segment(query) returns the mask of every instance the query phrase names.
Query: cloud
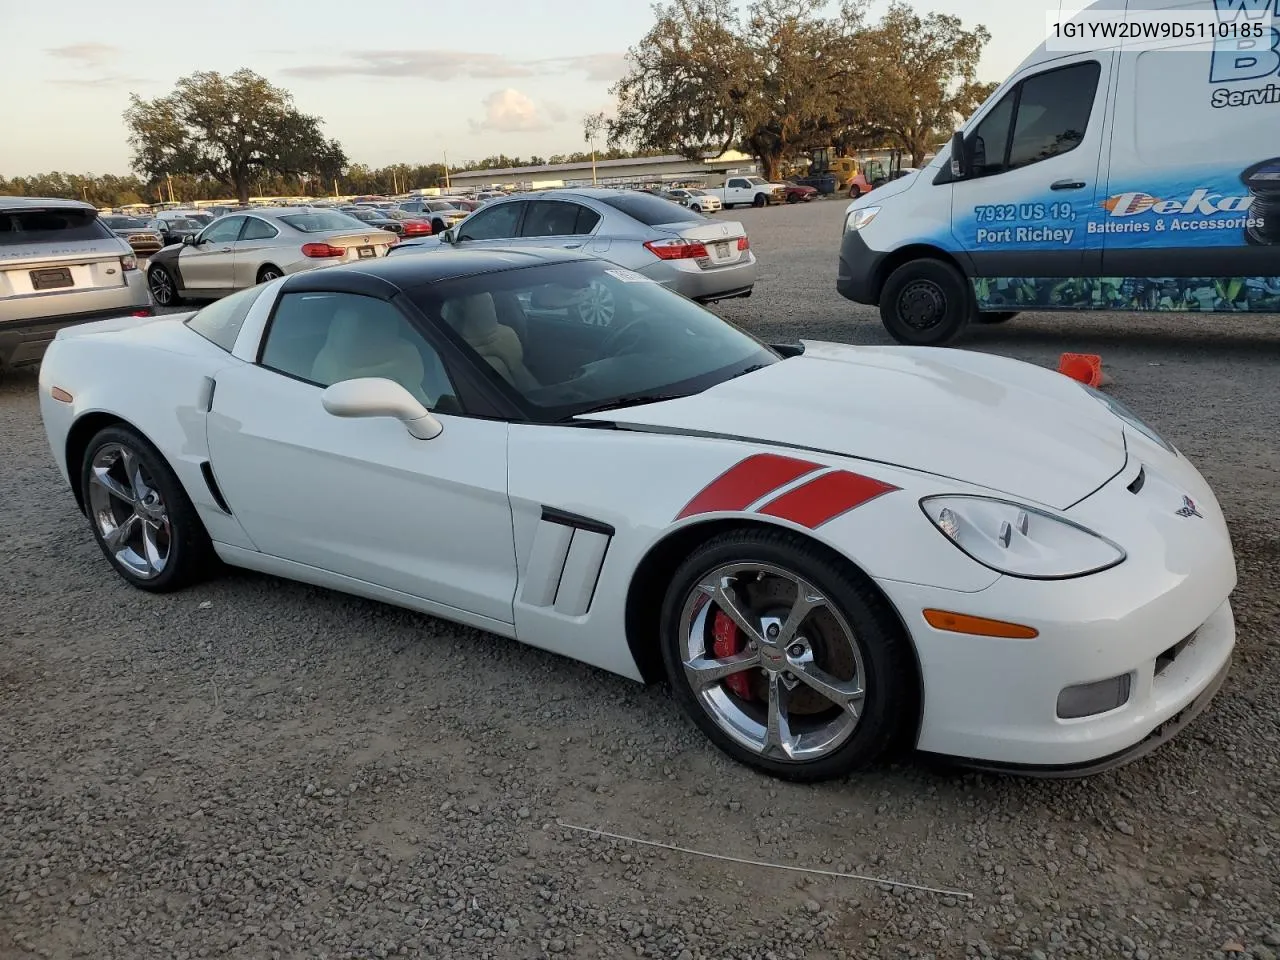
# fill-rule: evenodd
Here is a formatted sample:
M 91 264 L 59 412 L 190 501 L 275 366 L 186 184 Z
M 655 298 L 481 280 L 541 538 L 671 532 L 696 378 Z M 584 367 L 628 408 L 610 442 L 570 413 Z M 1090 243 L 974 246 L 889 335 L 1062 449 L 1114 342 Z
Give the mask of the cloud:
M 125 51 L 116 46 L 94 42 L 85 42 L 47 49 L 46 53 L 50 56 L 67 62 L 72 73 L 55 78 L 53 82 L 58 85 L 78 87 L 93 87 L 111 85 L 136 85 L 148 83 L 145 79 L 114 72 L 109 68 L 124 55 Z
M 473 132 L 490 131 L 508 133 L 524 133 L 545 131 L 553 124 L 565 120 L 565 111 L 556 105 L 548 103 L 541 106 L 525 94 L 512 87 L 491 94 L 484 99 L 485 117 L 483 121 L 469 121 Z
M 50 56 L 71 61 L 82 66 L 102 67 L 118 58 L 123 52 L 120 48 L 112 45 L 94 42 L 86 42 L 47 49 L 46 51 Z
M 333 61 L 282 68 L 282 75 L 306 79 L 329 79 L 341 77 L 414 78 L 446 81 L 457 79 L 516 79 L 560 74 L 581 73 L 592 82 L 613 82 L 625 73 L 625 54 L 609 52 L 567 57 L 527 59 L 505 57 L 497 54 L 443 50 L 390 50 L 350 51 Z

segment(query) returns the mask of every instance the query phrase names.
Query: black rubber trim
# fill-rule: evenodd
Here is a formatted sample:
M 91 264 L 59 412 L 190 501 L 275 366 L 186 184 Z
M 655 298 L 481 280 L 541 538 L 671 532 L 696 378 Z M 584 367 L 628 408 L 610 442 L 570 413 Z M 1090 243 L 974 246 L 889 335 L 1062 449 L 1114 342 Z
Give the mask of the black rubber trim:
M 54 331 L 70 326 L 133 315 L 136 312 L 146 311 L 146 316 L 155 316 L 154 307 L 148 303 L 105 310 L 5 321 L 0 324 L 0 334 L 41 328 Z
M 1241 230 L 1241 242 L 1239 246 L 1166 248 L 1103 247 L 1101 276 L 1114 277 L 1178 278 L 1280 276 L 1280 245 L 1266 246 L 1247 246 Z M 1010 276 L 1023 274 L 1000 274 Z
M 223 495 L 216 481 L 210 461 L 202 461 L 200 467 L 202 476 L 211 495 L 220 510 L 230 516 L 232 512 Z
M 541 521 L 552 523 L 603 535 L 612 538 L 616 533 L 615 528 L 600 521 L 543 505 L 541 509 Z
M 1071 765 L 1043 765 L 1009 764 L 953 757 L 921 752 L 921 757 L 984 772 L 1045 779 L 1072 779 L 1086 777 L 1116 769 L 1149 754 L 1174 738 L 1201 714 L 1221 688 L 1230 671 L 1229 660 L 1201 694 L 1180 712 L 1158 726 L 1143 739 L 1129 748 L 1099 759 Z

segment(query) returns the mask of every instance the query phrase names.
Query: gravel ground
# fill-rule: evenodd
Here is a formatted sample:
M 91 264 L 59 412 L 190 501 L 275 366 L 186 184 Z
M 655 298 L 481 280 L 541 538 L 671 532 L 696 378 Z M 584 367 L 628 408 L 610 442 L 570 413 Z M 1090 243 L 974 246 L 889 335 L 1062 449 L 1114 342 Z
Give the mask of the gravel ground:
M 976 332 L 965 345 L 1051 365 L 1062 350 L 1101 352 L 1119 395 L 1202 465 L 1232 520 L 1242 578 L 1236 598 L 1240 642 L 1236 668 L 1213 707 L 1180 739 L 1136 765 L 1082 782 L 1030 781 L 935 769 L 909 760 L 844 783 L 810 787 L 774 783 L 723 760 L 677 712 L 665 687 L 649 689 L 469 629 L 287 582 L 236 572 L 182 595 L 156 598 L 128 588 L 108 568 L 49 460 L 29 371 L 0 383 L 0 544 L 5 562 L 0 615 L 0 957 L 186 958 L 191 957 L 661 957 L 669 960 L 915 957 L 1276 958 L 1280 953 L 1280 696 L 1280 486 L 1280 324 L 1273 320 L 1030 316 Z M 826 200 L 805 207 L 738 211 L 766 268 L 755 297 L 723 306 L 724 314 L 768 336 L 887 342 L 871 311 L 852 308 L 834 294 L 834 247 L 844 204 Z M 570 832 L 556 820 L 728 855 L 955 889 L 971 899 L 716 861 Z

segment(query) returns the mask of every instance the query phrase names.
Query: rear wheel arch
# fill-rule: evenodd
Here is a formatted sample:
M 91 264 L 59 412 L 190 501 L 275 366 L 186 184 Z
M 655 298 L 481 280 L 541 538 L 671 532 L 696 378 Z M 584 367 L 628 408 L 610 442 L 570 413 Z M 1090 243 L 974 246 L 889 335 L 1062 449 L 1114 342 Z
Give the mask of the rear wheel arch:
M 258 283 L 264 282 L 264 278 L 267 273 L 271 273 L 275 277 L 280 277 L 284 276 L 284 271 L 272 263 L 265 263 L 259 269 L 257 273 L 257 279 Z
M 632 576 L 625 603 L 625 633 L 629 649 L 645 682 L 651 685 L 666 678 L 659 637 L 663 599 L 670 582 L 671 572 L 703 544 L 726 533 L 760 531 L 797 536 L 797 532 L 780 525 L 749 518 L 726 518 L 694 523 L 671 531 L 652 546 L 638 564 Z M 916 700 L 913 706 L 915 720 L 911 733 L 911 744 L 917 741 L 923 714 L 923 674 L 916 648 L 900 611 L 874 580 L 850 559 L 813 537 L 804 537 L 806 541 L 854 579 L 876 594 L 897 621 L 908 641 Z

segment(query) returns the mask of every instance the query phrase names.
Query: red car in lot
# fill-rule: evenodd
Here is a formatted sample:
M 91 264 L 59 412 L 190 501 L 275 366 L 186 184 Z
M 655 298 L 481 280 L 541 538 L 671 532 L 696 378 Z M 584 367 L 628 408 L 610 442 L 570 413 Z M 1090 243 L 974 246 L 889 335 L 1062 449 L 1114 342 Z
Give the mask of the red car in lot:
M 791 182 L 785 182 L 786 192 L 786 202 L 790 204 L 809 201 L 815 198 L 818 194 L 818 190 L 814 187 L 804 186 Z

